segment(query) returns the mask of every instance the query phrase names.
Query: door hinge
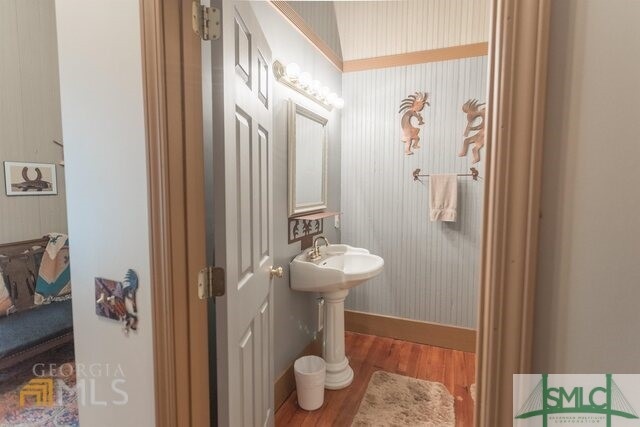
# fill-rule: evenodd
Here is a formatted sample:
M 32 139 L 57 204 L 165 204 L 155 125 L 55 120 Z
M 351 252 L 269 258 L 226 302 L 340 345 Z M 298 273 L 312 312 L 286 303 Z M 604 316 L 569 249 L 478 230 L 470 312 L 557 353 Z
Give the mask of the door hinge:
M 192 3 L 192 25 L 194 32 L 200 36 L 204 40 L 216 40 L 220 38 L 221 28 L 221 18 L 220 9 L 213 7 L 205 6 L 200 4 L 199 1 L 194 0 Z
M 225 271 L 223 268 L 210 266 L 200 270 L 198 277 L 198 295 L 200 299 L 205 299 L 223 296 L 225 293 Z

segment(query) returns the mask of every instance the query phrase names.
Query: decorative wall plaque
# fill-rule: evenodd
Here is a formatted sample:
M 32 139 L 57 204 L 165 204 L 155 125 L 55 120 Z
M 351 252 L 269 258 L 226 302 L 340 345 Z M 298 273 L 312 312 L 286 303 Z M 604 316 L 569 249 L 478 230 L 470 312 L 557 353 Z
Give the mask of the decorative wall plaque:
M 405 143 L 405 155 L 413 155 L 412 148 L 420 148 L 419 140 L 420 141 L 419 133 L 421 129 L 412 125 L 412 118 L 416 118 L 418 120 L 417 125 L 419 126 L 424 124 L 423 118 L 420 112 L 424 109 L 425 105 L 430 105 L 428 101 L 429 94 L 424 92 L 416 92 L 412 95 L 410 95 L 401 102 L 399 112 L 403 114 L 401 118 L 401 126 L 403 135 L 401 141 Z
M 6 194 L 8 196 L 58 195 L 57 187 L 56 172 L 56 168 L 55 164 L 32 163 L 16 162 L 4 162 Z
M 130 330 L 136 330 L 138 325 L 136 294 L 138 287 L 138 277 L 134 270 L 129 269 L 122 282 L 101 278 L 95 278 L 96 311 L 97 315 L 122 322 L 123 330 L 127 335 Z
M 485 143 L 485 122 L 486 108 L 484 103 L 479 103 L 478 100 L 474 99 L 468 101 L 463 105 L 462 110 L 467 116 L 468 122 L 464 134 L 465 139 L 464 140 L 462 149 L 459 154 L 460 157 L 466 156 L 468 152 L 469 146 L 473 144 L 472 153 L 473 159 L 472 163 L 474 164 L 480 162 L 480 149 L 482 149 Z
M 323 231 L 323 219 L 317 219 L 311 220 L 292 217 L 288 219 L 289 236 L 288 240 L 289 244 L 300 241 L 302 250 L 311 247 L 313 241 L 313 237 L 322 233 Z

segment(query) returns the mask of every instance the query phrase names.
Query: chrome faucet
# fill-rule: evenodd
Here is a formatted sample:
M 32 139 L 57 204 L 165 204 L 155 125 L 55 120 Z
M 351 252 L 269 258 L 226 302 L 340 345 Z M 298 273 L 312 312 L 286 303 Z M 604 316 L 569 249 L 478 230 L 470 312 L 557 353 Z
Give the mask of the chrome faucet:
M 320 250 L 320 246 L 318 245 L 318 241 L 320 240 L 324 240 L 326 246 L 328 247 L 330 243 L 329 242 L 327 238 L 323 236 L 319 236 L 314 238 L 313 243 L 313 247 L 307 254 L 307 258 L 312 261 L 315 261 L 321 258 Z

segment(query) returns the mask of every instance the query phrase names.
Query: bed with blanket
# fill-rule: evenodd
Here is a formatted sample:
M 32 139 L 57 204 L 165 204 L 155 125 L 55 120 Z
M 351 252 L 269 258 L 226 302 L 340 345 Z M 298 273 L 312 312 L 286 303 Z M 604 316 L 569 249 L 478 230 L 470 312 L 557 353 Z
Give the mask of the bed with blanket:
M 73 340 L 70 269 L 67 236 L 62 234 L 52 234 L 41 239 L 0 245 L 0 369 L 4 369 L 14 364 Z

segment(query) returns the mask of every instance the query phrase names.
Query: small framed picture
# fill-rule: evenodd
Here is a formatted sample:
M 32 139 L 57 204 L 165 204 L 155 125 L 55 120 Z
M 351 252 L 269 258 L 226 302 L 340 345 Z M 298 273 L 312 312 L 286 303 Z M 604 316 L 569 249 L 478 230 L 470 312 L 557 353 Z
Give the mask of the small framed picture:
M 58 195 L 57 186 L 56 164 L 51 164 L 12 162 L 4 162 L 6 196 L 13 196 Z

